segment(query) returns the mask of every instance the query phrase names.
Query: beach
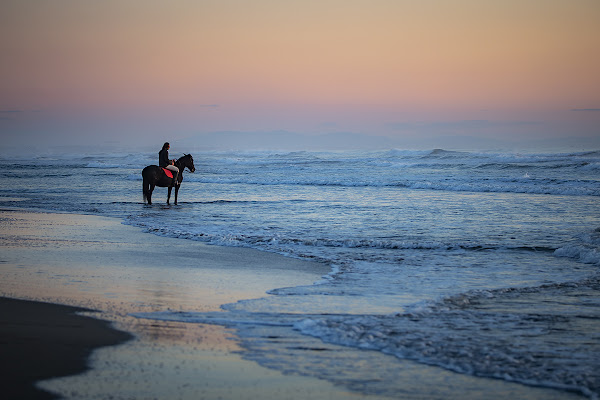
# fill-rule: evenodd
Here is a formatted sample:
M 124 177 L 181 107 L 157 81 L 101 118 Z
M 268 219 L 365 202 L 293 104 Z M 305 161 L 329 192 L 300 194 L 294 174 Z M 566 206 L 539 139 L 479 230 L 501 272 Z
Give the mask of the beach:
M 356 351 L 315 341 L 312 353 L 336 352 L 335 363 L 346 357 L 348 366 L 366 381 L 396 379 L 398 388 L 396 393 L 369 393 L 336 380 L 335 376 L 312 377 L 310 371 L 303 373 L 267 368 L 247 359 L 235 330 L 225 326 L 153 320 L 132 317 L 131 313 L 188 311 L 217 312 L 222 304 L 266 296 L 265 291 L 275 288 L 311 284 L 329 271 L 324 265 L 247 249 L 210 246 L 195 242 L 154 236 L 110 218 L 82 215 L 3 210 L 0 215 L 2 277 L 0 295 L 38 302 L 18 302 L 2 299 L 2 341 L 11 348 L 14 341 L 23 344 L 11 353 L 14 358 L 29 360 L 34 363 L 7 362 L 3 367 L 11 371 L 13 384 L 9 390 L 27 394 L 26 398 L 47 398 L 100 399 L 109 397 L 117 399 L 220 399 L 299 399 L 398 398 L 441 398 L 461 394 L 466 398 L 477 398 L 490 390 L 497 399 L 524 396 L 531 398 L 579 398 L 574 394 L 455 374 L 438 368 L 406 362 L 375 352 Z M 40 356 L 51 349 L 65 367 Z M 356 364 L 351 364 L 355 353 L 361 355 Z M 64 345 L 56 347 L 52 339 L 60 340 Z M 52 305 L 47 302 L 63 304 L 71 307 Z M 300 352 L 311 353 L 306 347 Z M 6 329 L 17 326 L 20 330 Z
M 262 367 L 241 357 L 240 348 L 231 330 L 217 326 L 143 320 L 129 316 L 133 312 L 159 310 L 218 310 L 221 304 L 263 296 L 268 289 L 290 285 L 310 284 L 328 272 L 326 266 L 247 249 L 223 248 L 151 235 L 110 218 L 69 214 L 57 214 L 3 210 L 0 214 L 1 296 L 37 301 L 19 302 L 4 298 L 0 304 L 2 315 L 3 367 L 11 378 L 8 393 L 21 393 L 14 398 L 49 398 L 53 395 L 69 398 L 240 398 L 325 398 L 347 398 L 350 392 L 319 379 L 287 375 Z M 88 367 L 92 367 L 84 374 L 44 381 L 33 388 L 34 381 L 84 372 Z M 5 349 L 11 349 L 9 362 L 4 356 Z M 52 305 L 47 302 L 64 304 L 72 307 Z M 55 340 L 63 342 L 58 348 Z M 62 363 L 53 362 L 57 356 Z

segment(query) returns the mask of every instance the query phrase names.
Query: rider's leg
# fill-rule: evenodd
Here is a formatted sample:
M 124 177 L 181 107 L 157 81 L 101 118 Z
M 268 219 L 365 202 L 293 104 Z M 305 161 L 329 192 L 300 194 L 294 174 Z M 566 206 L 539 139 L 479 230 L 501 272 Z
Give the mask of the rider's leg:
M 179 184 L 178 180 L 177 180 L 179 172 L 179 168 L 173 165 L 170 165 L 165 168 L 167 169 L 174 172 L 174 183 L 175 185 Z

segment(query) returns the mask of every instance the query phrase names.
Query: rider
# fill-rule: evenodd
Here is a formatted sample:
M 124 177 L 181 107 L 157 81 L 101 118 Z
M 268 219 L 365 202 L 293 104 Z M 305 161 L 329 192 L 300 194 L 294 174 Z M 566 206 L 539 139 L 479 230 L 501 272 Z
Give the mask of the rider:
M 165 142 L 162 149 L 159 153 L 159 166 L 167 169 L 174 172 L 174 181 L 177 186 L 179 183 L 177 179 L 179 172 L 179 168 L 174 165 L 175 160 L 169 160 L 168 150 L 170 149 L 170 144 L 167 142 Z

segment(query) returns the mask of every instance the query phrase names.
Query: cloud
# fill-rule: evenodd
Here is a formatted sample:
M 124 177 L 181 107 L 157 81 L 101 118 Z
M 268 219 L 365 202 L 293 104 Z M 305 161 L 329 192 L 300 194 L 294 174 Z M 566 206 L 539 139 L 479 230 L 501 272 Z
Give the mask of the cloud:
M 583 112 L 600 112 L 600 108 L 575 108 L 577 109 L 573 109 L 570 111 Z

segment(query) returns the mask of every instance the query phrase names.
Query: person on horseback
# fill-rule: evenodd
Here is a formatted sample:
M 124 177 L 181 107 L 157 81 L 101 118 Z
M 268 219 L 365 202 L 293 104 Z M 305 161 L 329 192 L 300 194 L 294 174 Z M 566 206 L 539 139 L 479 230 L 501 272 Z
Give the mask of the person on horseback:
M 159 153 L 159 166 L 167 169 L 174 172 L 174 184 L 177 185 L 179 184 L 178 180 L 177 180 L 179 172 L 179 168 L 174 165 L 175 160 L 169 160 L 168 150 L 170 149 L 170 144 L 167 142 L 165 142 L 162 149 Z

